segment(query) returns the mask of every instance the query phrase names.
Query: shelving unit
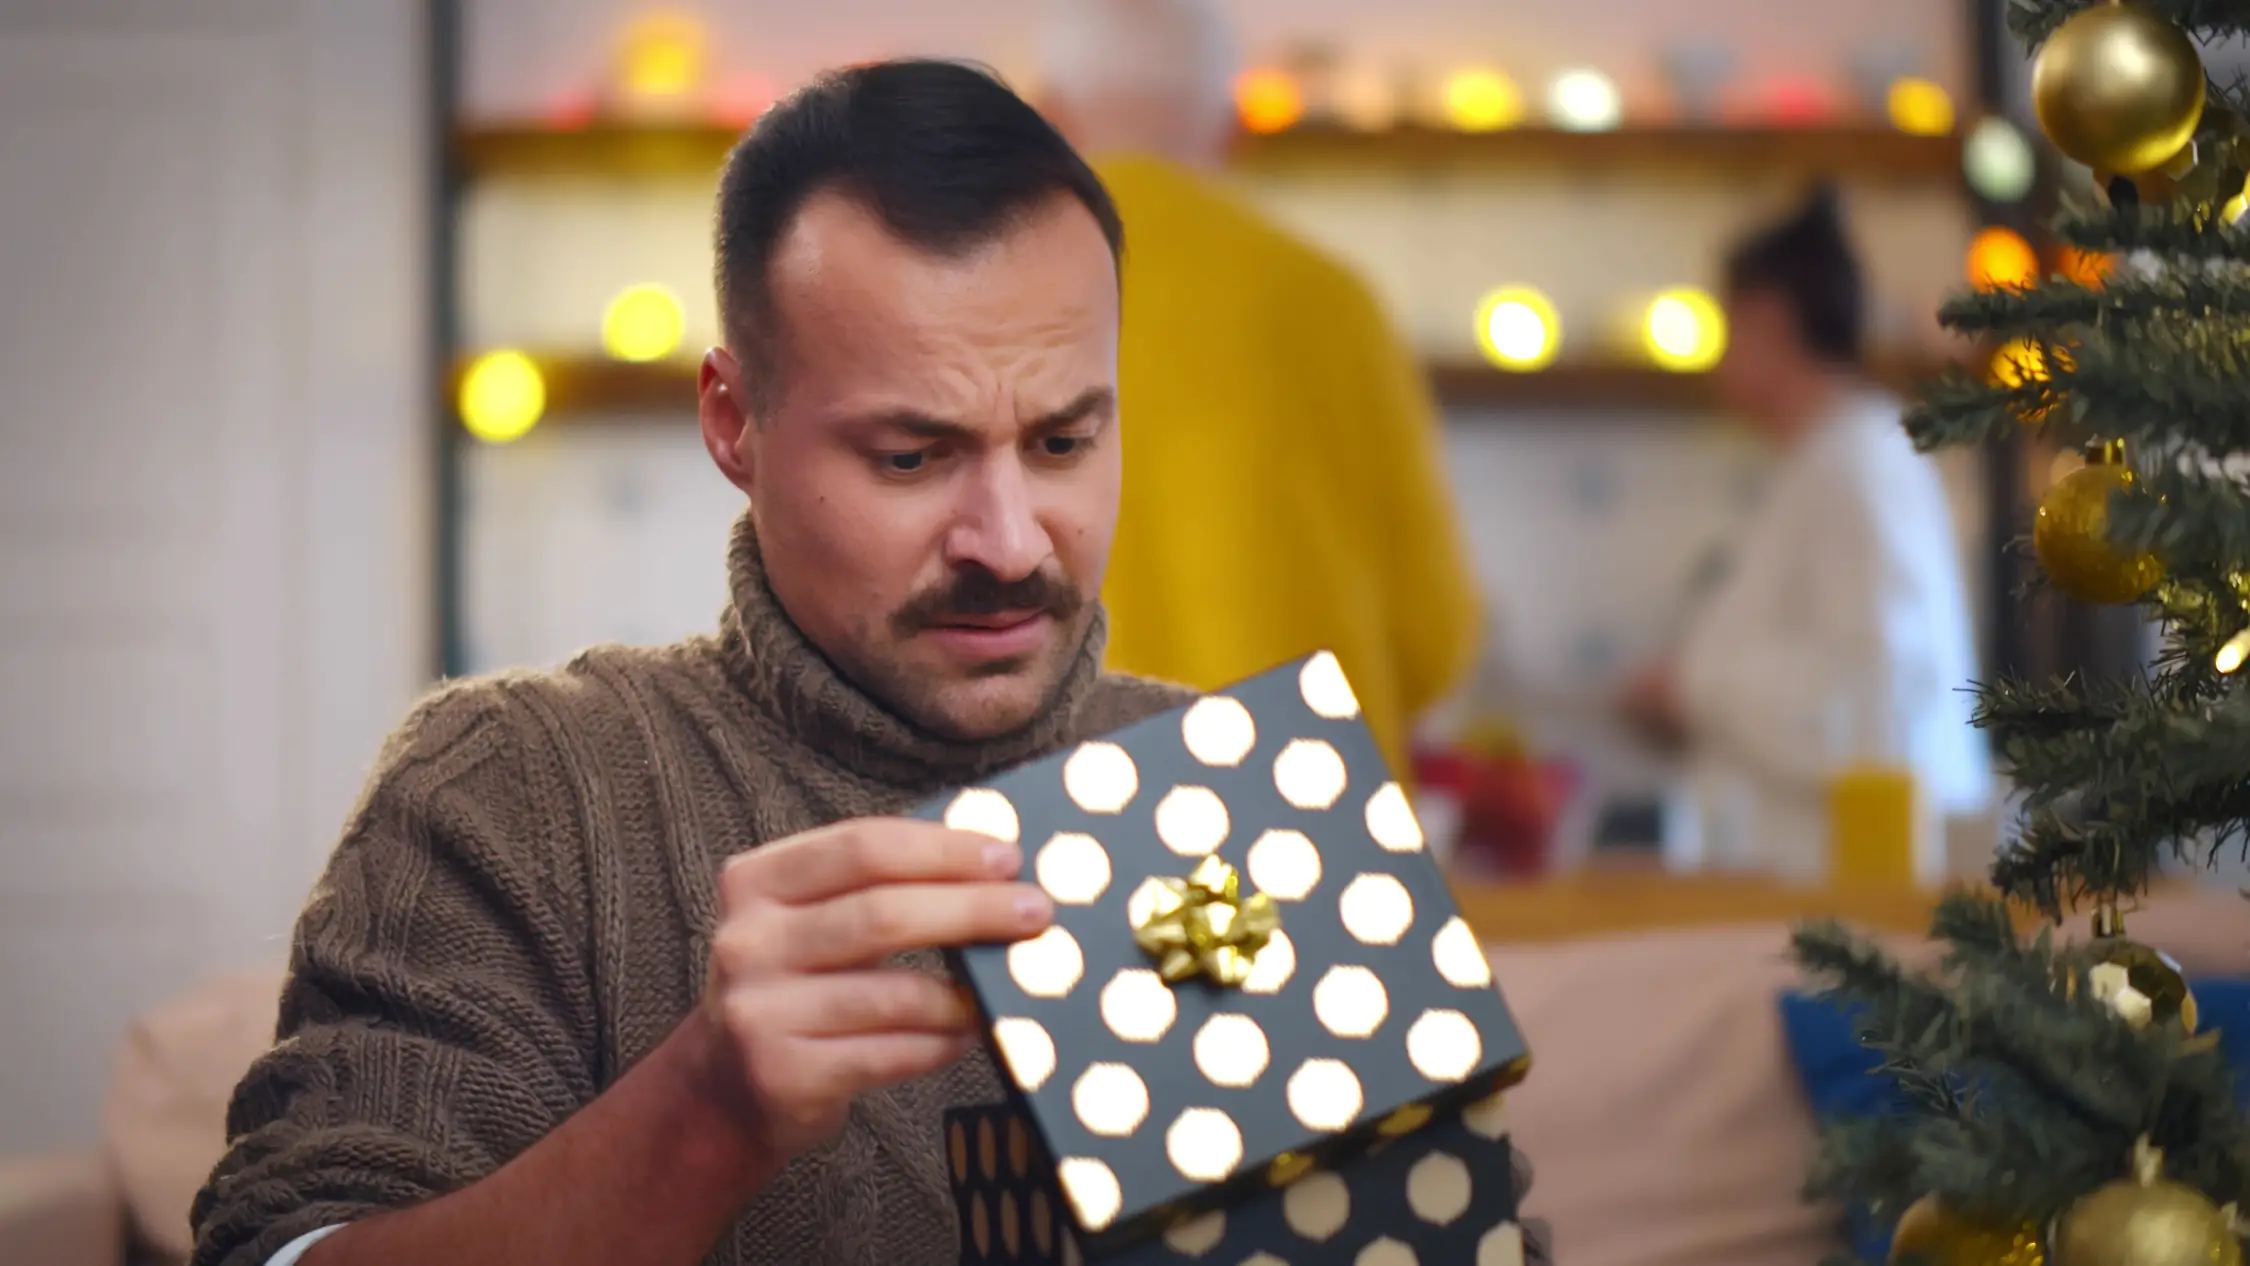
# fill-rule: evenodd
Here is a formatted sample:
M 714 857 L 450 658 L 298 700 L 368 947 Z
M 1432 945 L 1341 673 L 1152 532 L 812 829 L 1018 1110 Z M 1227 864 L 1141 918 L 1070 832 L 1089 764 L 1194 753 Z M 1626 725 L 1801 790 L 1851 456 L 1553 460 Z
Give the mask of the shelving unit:
M 1443 362 L 1427 366 L 1432 392 L 1443 406 L 1454 410 L 1654 412 L 1701 410 L 1715 405 L 1708 375 L 1670 372 L 1634 364 L 1560 364 L 1538 372 L 1514 373 L 1475 363 Z M 683 424 L 691 419 L 695 403 L 696 362 L 676 359 L 652 363 L 626 363 L 572 352 L 533 356 L 545 379 L 547 404 L 542 426 L 660 425 Z M 1943 368 L 1935 362 L 1876 365 L 1875 375 L 1897 390 L 1906 391 Z M 464 365 L 456 365 L 452 382 L 457 386 Z
M 1232 163 L 1244 172 L 1263 173 L 1360 168 L 1376 170 L 1502 170 L 1557 166 L 1640 171 L 1665 168 L 1795 174 L 1821 173 L 1880 182 L 1956 182 L 1962 147 L 1957 136 L 1927 137 L 1864 125 L 1793 128 L 1638 127 L 1602 132 L 1572 132 L 1539 127 L 1468 134 L 1409 126 L 1377 133 L 1311 126 L 1270 135 L 1244 135 L 1236 139 Z M 740 132 L 718 125 L 634 126 L 596 124 L 573 129 L 526 125 L 469 128 L 456 134 L 455 154 L 466 179 L 707 177 L 716 173 Z

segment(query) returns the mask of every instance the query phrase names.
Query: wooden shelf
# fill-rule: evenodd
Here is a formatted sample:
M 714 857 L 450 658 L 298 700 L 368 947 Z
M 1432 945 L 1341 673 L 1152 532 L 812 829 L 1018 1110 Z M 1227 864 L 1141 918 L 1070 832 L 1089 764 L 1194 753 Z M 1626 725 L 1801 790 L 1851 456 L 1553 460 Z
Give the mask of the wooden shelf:
M 1238 170 L 1258 175 L 1333 170 L 1405 171 L 1563 169 L 1590 173 L 1668 171 L 1720 175 L 1817 173 L 1890 182 L 1959 181 L 1961 148 L 1958 137 L 1920 137 L 1870 125 L 1793 128 L 1639 127 L 1591 134 L 1532 127 L 1477 134 L 1409 127 L 1371 134 L 1328 127 L 1306 127 L 1279 134 L 1237 138 L 1233 163 Z M 599 123 L 575 129 L 510 124 L 471 128 L 458 133 L 455 150 L 462 174 L 469 179 L 560 177 L 603 178 L 713 177 L 740 133 L 721 125 L 637 126 Z
M 1673 373 L 1633 364 L 1559 364 L 1534 373 L 1509 373 L 1478 364 L 1434 363 L 1426 367 L 1432 391 L 1441 406 L 1450 410 L 1495 414 L 1692 413 L 1715 409 L 1711 380 L 1706 375 Z M 547 421 L 572 425 L 675 425 L 691 419 L 695 405 L 696 362 L 679 360 L 638 365 L 578 354 L 533 355 L 546 379 Z M 1875 375 L 1896 390 L 1910 390 L 1939 369 L 1933 362 L 1878 365 Z
M 1332 128 L 1310 128 L 1237 140 L 1234 164 L 1240 170 L 1261 174 L 1334 169 L 1395 170 L 1520 170 L 1546 168 L 1592 173 L 1678 171 L 1715 175 L 1823 174 L 1879 180 L 1960 182 L 1961 145 L 1957 136 L 1923 137 L 1877 127 L 1727 128 L 1650 126 L 1584 133 L 1534 127 L 1476 134 L 1417 128 L 1367 134 Z

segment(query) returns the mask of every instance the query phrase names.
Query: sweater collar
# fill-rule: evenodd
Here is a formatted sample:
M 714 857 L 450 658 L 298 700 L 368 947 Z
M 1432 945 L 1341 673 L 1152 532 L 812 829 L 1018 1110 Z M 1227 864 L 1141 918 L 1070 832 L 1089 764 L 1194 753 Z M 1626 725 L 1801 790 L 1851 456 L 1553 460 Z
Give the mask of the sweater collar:
M 1097 609 L 1086 638 L 1055 699 L 1023 729 L 994 739 L 970 742 L 950 739 L 923 730 L 862 690 L 805 636 L 770 589 L 751 515 L 745 511 L 733 529 L 729 553 L 732 606 L 727 618 L 727 641 L 736 652 L 738 674 L 751 700 L 786 736 L 845 773 L 909 794 L 930 794 L 1048 754 L 1071 740 L 1074 713 L 1097 677 L 1106 635 L 1106 617 Z

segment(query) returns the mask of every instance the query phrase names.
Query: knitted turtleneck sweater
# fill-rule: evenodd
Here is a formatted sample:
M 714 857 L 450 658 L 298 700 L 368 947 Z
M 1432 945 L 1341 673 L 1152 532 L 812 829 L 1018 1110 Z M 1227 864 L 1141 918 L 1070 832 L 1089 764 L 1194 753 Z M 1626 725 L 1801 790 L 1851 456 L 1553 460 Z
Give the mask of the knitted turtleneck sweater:
M 297 928 L 275 1049 L 251 1069 L 229 1112 L 230 1149 L 195 1204 L 196 1266 L 258 1266 L 300 1233 L 428 1200 L 477 1181 L 547 1134 L 655 1048 L 697 1003 L 717 912 L 716 871 L 730 854 L 838 820 L 902 810 L 946 789 L 1168 708 L 1189 696 L 1175 687 L 1098 672 L 1103 632 L 1098 622 L 1055 705 L 1023 732 L 993 743 L 958 745 L 919 732 L 848 683 L 796 628 L 768 590 L 747 515 L 731 543 L 732 607 L 719 634 L 657 649 L 598 648 L 554 672 L 518 672 L 450 685 L 423 702 L 390 742 Z M 949 1266 L 959 1246 L 937 1130 L 944 1106 L 997 1098 L 999 1083 L 981 1051 L 934 1077 L 858 1101 L 839 1139 L 787 1167 L 705 1259 L 712 1266 Z

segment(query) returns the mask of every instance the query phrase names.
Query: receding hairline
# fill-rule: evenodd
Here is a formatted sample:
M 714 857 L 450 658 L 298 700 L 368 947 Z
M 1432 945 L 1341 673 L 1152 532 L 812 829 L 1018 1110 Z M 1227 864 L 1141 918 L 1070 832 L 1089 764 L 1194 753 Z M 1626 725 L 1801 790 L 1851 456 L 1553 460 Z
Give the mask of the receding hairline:
M 776 279 L 804 246 L 806 223 L 825 208 L 845 216 L 912 256 L 948 264 L 964 265 L 1004 246 L 1009 238 L 1050 216 L 1080 217 L 1109 251 L 1113 274 L 1121 283 L 1125 248 L 1122 239 L 1111 245 L 1098 215 L 1069 188 L 1060 186 L 1006 209 L 977 230 L 935 241 L 919 240 L 886 217 L 877 199 L 846 176 L 813 185 L 798 201 L 759 264 L 758 276 L 731 279 L 720 299 L 721 336 L 729 350 L 753 374 L 755 404 L 769 407 L 775 402 L 782 376 L 777 361 L 786 349 L 788 331 L 777 301 Z M 763 324 L 754 334 L 738 328 L 745 315 Z

